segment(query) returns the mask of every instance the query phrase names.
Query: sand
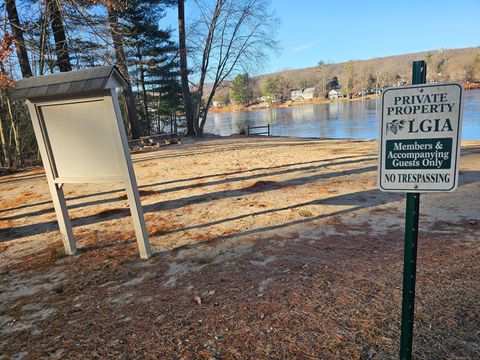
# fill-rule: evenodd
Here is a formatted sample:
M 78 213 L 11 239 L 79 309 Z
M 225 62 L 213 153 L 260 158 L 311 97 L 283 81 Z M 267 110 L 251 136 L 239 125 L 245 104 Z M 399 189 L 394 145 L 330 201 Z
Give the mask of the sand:
M 373 141 L 241 137 L 219 138 L 211 137 L 132 154 L 154 258 L 146 262 L 139 260 L 125 194 L 118 185 L 64 185 L 67 201 L 80 254 L 72 257 L 62 256 L 61 240 L 42 168 L 33 168 L 0 178 L 0 347 L 0 353 L 18 358 L 113 357 L 152 357 L 160 351 L 166 358 L 391 358 L 398 350 L 398 334 L 405 196 L 377 191 L 377 143 Z M 416 341 L 417 358 L 470 357 L 480 354 L 478 333 L 480 273 L 478 264 L 480 225 L 480 141 L 462 142 L 460 186 L 455 193 L 422 194 Z

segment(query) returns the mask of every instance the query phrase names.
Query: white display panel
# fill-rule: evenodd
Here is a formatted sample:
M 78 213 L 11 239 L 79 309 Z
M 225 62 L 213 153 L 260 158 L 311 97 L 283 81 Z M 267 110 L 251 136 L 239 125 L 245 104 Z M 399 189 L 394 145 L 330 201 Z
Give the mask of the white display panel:
M 39 106 L 39 111 L 44 128 L 44 132 L 50 147 L 56 178 L 61 178 L 63 182 L 83 178 L 87 183 L 89 179 L 107 179 L 120 178 L 123 174 L 121 166 L 118 160 L 118 152 L 122 150 L 113 107 L 111 101 L 107 102 L 101 98 L 95 100 Z

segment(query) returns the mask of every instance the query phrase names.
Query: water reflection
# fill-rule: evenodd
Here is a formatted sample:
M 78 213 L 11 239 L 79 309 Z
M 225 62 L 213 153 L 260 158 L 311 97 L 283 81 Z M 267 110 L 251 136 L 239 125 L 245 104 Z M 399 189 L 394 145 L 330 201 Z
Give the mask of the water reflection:
M 375 99 L 350 102 L 337 102 L 330 104 L 295 106 L 284 108 L 273 108 L 247 112 L 239 112 L 209 115 L 205 128 L 205 132 L 226 136 L 233 134 L 237 134 L 248 126 L 254 126 L 271 124 L 272 134 L 278 136 L 316 137 L 331 138 L 377 139 L 378 135 L 378 119 L 377 112 L 380 108 L 380 101 Z M 480 139 L 480 90 L 465 91 L 464 108 L 464 117 L 462 139 Z

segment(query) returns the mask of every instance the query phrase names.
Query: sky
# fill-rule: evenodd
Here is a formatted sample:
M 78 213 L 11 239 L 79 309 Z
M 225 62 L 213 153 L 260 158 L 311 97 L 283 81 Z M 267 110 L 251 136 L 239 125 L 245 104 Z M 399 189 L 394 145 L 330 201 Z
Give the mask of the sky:
M 267 73 L 288 69 L 314 66 L 321 60 L 328 62 L 339 62 L 410 53 L 420 51 L 480 46 L 480 0 L 385 0 L 381 1 L 357 0 L 330 1 L 322 0 L 271 0 L 270 5 L 280 19 L 281 23 L 277 36 L 281 48 L 279 54 L 272 54 L 260 72 Z M 176 8 L 169 11 L 162 22 L 175 28 L 177 20 Z M 187 0 L 185 5 L 187 24 L 194 2 Z

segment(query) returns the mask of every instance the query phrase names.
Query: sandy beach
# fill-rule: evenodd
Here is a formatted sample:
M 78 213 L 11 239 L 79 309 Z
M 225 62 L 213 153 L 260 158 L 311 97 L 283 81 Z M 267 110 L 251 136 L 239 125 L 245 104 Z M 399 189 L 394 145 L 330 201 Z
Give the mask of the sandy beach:
M 0 177 L 0 358 L 78 358 L 277 359 L 390 359 L 398 354 L 403 255 L 405 195 L 377 191 L 377 141 L 250 137 L 206 138 L 199 140 L 183 139 L 182 143 L 132 154 L 154 257 L 148 261 L 139 260 L 125 193 L 117 184 L 63 185 L 80 254 L 64 257 L 62 243 L 42 167 Z M 418 359 L 471 358 L 479 357 L 480 299 L 480 141 L 463 141 L 458 190 L 452 193 L 422 194 L 418 264 L 414 357 Z

